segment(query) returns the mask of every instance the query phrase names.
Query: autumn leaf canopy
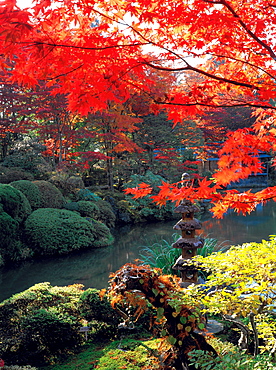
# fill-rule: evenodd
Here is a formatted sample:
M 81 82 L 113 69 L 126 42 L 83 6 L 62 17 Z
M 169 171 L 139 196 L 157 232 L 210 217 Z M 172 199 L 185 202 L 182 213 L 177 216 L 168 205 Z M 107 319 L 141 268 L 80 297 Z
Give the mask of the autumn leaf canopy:
M 231 206 L 244 213 L 251 211 L 257 203 L 275 198 L 275 188 L 270 188 L 256 195 L 243 193 L 243 200 L 234 192 L 220 192 L 218 188 L 262 170 L 261 162 L 257 158 L 259 151 L 273 153 L 275 149 L 275 62 L 276 4 L 265 0 L 152 0 L 134 0 L 71 0 L 61 1 L 35 0 L 30 8 L 19 8 L 14 0 L 3 0 L 0 6 L 0 47 L 1 51 L 0 68 L 12 82 L 32 87 L 42 80 L 52 89 L 52 94 L 65 94 L 69 111 L 84 115 L 106 109 L 110 101 L 124 103 L 134 94 L 146 94 L 150 98 L 152 111 L 166 110 L 170 119 L 177 123 L 188 117 L 198 119 L 211 110 L 229 107 L 251 107 L 256 122 L 250 130 L 241 130 L 229 136 L 220 154 L 220 170 L 216 173 L 212 185 L 201 181 L 202 190 L 191 190 L 187 196 L 196 199 L 208 198 L 216 204 L 215 212 L 219 217 Z M 175 81 L 167 93 L 150 88 L 155 84 L 151 71 L 161 71 L 175 76 Z M 166 196 L 157 200 L 161 203 L 170 196 L 168 192 Z

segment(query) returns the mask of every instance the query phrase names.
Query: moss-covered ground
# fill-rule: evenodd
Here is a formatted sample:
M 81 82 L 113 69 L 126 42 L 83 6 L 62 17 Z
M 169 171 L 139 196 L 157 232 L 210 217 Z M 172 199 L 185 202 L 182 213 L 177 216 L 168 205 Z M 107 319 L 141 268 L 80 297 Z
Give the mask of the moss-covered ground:
M 136 370 L 142 370 L 157 369 L 158 359 L 154 354 L 158 344 L 158 340 L 142 340 L 122 339 L 104 343 L 88 342 L 79 353 L 68 357 L 58 364 L 48 366 L 43 368 L 43 370 L 90 370 L 94 369 L 101 370 L 117 370 L 121 369 Z

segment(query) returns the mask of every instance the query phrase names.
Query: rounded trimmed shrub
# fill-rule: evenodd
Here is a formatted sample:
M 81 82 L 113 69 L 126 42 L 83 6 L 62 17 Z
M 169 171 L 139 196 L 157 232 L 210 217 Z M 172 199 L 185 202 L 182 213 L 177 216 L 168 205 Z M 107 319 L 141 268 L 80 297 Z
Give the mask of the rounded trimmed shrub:
M 90 201 L 79 201 L 77 202 L 78 206 L 78 211 L 82 217 L 87 217 L 97 218 L 100 212 L 99 207 L 94 203 Z
M 10 215 L 3 211 L 0 211 L 0 233 L 1 237 L 0 250 L 1 257 L 5 260 L 14 260 L 18 254 L 18 251 L 20 244 L 18 237 L 19 229 L 19 223 L 14 219 Z
M 65 202 L 64 198 L 61 192 L 56 186 L 49 182 L 44 180 L 38 180 L 33 182 L 38 188 L 40 192 L 41 197 L 41 201 L 40 208 L 57 208 L 59 209 L 63 207 Z
M 17 180 L 19 181 L 14 181 L 10 183 L 10 185 L 19 190 L 25 195 L 29 202 L 31 206 L 32 210 L 34 210 L 40 208 L 41 202 L 41 193 L 37 185 L 31 181 L 25 180 Z
M 16 221 L 20 223 L 26 219 L 31 212 L 31 207 L 29 202 L 26 197 L 22 192 L 10 185 L 4 184 L 0 184 L 0 203 L 3 210 L 5 212 L 9 215 Z
M 102 246 L 99 241 L 96 228 L 93 223 L 74 212 L 64 209 L 42 208 L 33 212 L 27 219 L 25 223 L 25 234 L 26 244 L 33 249 L 36 254 L 44 255 L 59 254 L 63 254 L 71 252 L 71 251 L 85 248 Z

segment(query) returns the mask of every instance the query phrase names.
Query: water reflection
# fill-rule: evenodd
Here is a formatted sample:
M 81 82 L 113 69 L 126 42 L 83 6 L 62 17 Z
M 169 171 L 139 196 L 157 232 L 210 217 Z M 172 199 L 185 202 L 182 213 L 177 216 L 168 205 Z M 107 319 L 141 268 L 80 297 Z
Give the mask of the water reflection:
M 94 287 L 99 289 L 107 286 L 108 277 L 110 273 L 115 271 L 126 262 L 132 262 L 139 257 L 140 250 L 145 246 L 148 246 L 159 240 L 165 239 L 172 242 L 173 226 L 176 220 L 164 223 L 146 224 L 135 226 L 127 226 L 118 230 L 115 236 L 115 243 L 110 247 L 89 251 L 84 251 L 65 256 L 53 258 L 42 259 L 38 261 L 29 261 L 20 265 L 8 267 L 0 269 L 0 301 L 9 297 L 13 294 L 22 291 L 39 282 L 49 282 L 53 285 L 58 285 L 62 286 L 76 283 L 80 283 L 86 287 Z M 263 239 L 268 239 L 270 235 L 276 234 L 276 206 L 273 201 L 264 206 L 259 206 L 257 210 L 250 215 L 245 217 L 229 212 L 223 220 L 212 219 L 209 214 L 205 215 L 201 219 L 203 226 L 201 230 L 204 236 L 216 237 L 220 242 L 228 240 L 231 245 L 246 242 L 255 241 L 259 242 Z

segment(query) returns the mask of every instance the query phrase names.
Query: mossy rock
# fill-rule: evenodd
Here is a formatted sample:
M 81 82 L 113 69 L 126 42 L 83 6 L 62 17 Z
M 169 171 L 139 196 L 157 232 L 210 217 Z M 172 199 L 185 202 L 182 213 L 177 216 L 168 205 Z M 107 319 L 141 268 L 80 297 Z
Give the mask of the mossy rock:
M 101 246 L 99 242 L 100 238 L 95 226 L 92 222 L 71 211 L 62 209 L 46 208 L 42 208 L 33 212 L 27 219 L 25 223 L 25 232 L 26 242 L 34 251 L 37 255 L 65 254 L 72 251 L 87 248 L 91 248 Z M 108 229 L 108 236 L 110 233 Z
M 63 208 L 65 201 L 63 196 L 61 192 L 56 186 L 51 183 L 47 181 L 42 180 L 38 180 L 33 182 L 38 188 L 40 192 L 41 200 L 40 208 L 56 208 L 58 209 Z
M 41 193 L 38 186 L 33 182 L 32 181 L 24 180 L 20 180 L 12 182 L 11 181 L 10 185 L 19 190 L 25 195 L 29 202 L 32 208 L 32 210 L 35 210 L 41 207 L 41 202 L 42 204 L 41 197 Z

